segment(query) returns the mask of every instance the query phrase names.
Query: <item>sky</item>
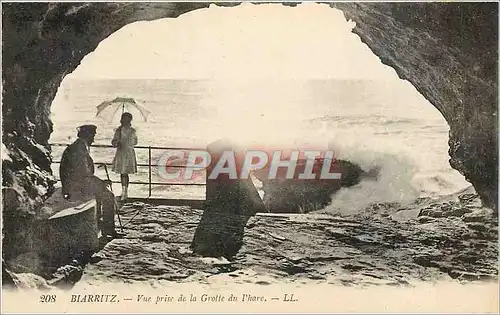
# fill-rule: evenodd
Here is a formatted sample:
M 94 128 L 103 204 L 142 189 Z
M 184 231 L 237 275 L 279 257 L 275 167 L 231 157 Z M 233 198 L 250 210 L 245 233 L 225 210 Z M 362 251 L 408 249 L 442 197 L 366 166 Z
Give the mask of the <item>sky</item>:
M 78 68 L 71 74 L 72 78 L 87 79 L 108 78 L 207 79 L 235 79 L 239 78 L 258 79 L 364 79 L 387 80 L 398 79 L 394 70 L 382 64 L 377 56 L 351 31 L 356 23 L 346 20 L 341 11 L 329 7 L 325 4 L 306 3 L 293 7 L 283 6 L 279 4 L 244 4 L 234 7 L 218 7 L 213 5 L 209 8 L 192 11 L 175 18 L 136 22 L 125 26 L 101 42 L 95 51 L 84 58 Z

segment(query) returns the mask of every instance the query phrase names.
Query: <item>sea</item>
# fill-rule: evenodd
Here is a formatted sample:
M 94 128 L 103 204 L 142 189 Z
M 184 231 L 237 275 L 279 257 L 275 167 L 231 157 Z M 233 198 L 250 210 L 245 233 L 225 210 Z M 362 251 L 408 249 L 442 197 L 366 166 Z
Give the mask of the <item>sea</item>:
M 449 166 L 448 141 L 449 126 L 439 111 L 431 104 L 407 81 L 399 80 L 183 80 L 157 79 L 80 79 L 67 77 L 60 86 L 51 108 L 54 127 L 50 142 L 54 144 L 68 144 L 76 140 L 76 127 L 89 123 L 97 125 L 98 129 L 94 144 L 110 145 L 113 132 L 119 126 L 120 110 L 115 114 L 97 115 L 96 106 L 117 97 L 128 97 L 149 110 L 146 118 L 135 112 L 132 124 L 138 132 L 139 146 L 160 148 L 155 149 L 137 148 L 136 153 L 140 166 L 137 174 L 131 175 L 131 181 L 142 183 L 129 186 L 129 196 L 194 199 L 203 199 L 205 192 L 203 175 L 194 181 L 181 181 L 169 182 L 158 175 L 157 163 L 162 155 L 176 148 L 204 148 L 218 139 L 225 138 L 242 145 L 265 146 L 279 149 L 302 148 L 333 149 L 337 158 L 343 158 L 359 164 L 365 171 L 377 166 L 382 170 L 377 181 L 364 181 L 354 187 L 343 189 L 333 196 L 331 209 L 359 209 L 377 202 L 410 202 L 420 197 L 437 197 L 454 193 L 471 187 L 462 175 Z M 115 148 L 102 148 L 92 147 L 91 154 L 96 163 L 112 163 Z M 58 165 L 64 146 L 52 146 L 53 172 L 58 177 Z M 112 172 L 108 165 L 108 175 L 105 168 L 96 168 L 96 175 L 118 181 L 119 175 Z M 114 184 L 113 189 L 117 194 L 121 193 L 121 184 Z M 152 181 L 162 185 L 149 185 L 150 172 Z

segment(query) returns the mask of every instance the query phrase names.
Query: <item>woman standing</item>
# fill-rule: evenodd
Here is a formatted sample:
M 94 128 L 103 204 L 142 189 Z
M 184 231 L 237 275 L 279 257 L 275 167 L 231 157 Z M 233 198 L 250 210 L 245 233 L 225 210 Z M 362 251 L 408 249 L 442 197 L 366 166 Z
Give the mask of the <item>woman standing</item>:
M 113 162 L 113 166 L 112 170 L 116 173 L 119 173 L 121 178 L 122 190 L 121 200 L 123 201 L 128 198 L 128 194 L 129 174 L 133 174 L 137 172 L 137 164 L 134 146 L 137 145 L 138 140 L 136 130 L 131 126 L 132 116 L 130 113 L 126 112 L 122 114 L 120 122 L 122 124 L 116 130 L 112 141 L 112 145 L 117 148 Z

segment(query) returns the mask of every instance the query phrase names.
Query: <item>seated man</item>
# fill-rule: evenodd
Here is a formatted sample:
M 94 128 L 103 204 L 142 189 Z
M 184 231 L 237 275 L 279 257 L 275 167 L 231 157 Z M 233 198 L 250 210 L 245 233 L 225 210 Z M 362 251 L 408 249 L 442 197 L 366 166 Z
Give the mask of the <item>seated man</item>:
M 102 180 L 94 175 L 94 166 L 93 161 L 89 154 L 89 147 L 93 143 L 97 128 L 95 125 L 83 125 L 78 128 L 77 140 L 67 147 L 63 153 L 60 165 L 60 176 L 62 184 L 62 192 L 65 199 L 76 199 L 85 198 L 91 196 L 96 198 L 97 204 L 97 218 L 99 223 L 102 213 L 102 226 L 99 224 L 103 236 L 107 236 L 116 237 L 114 214 L 115 216 L 115 195 L 107 188 L 112 184 L 108 181 Z

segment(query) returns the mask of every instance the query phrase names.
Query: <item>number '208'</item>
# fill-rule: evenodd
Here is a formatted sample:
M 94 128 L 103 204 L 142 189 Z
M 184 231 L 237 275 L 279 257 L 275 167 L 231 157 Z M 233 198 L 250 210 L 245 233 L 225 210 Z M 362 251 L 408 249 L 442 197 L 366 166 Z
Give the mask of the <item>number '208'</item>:
M 43 303 L 52 303 L 56 301 L 56 295 L 41 295 L 40 297 L 40 301 L 38 302 Z

